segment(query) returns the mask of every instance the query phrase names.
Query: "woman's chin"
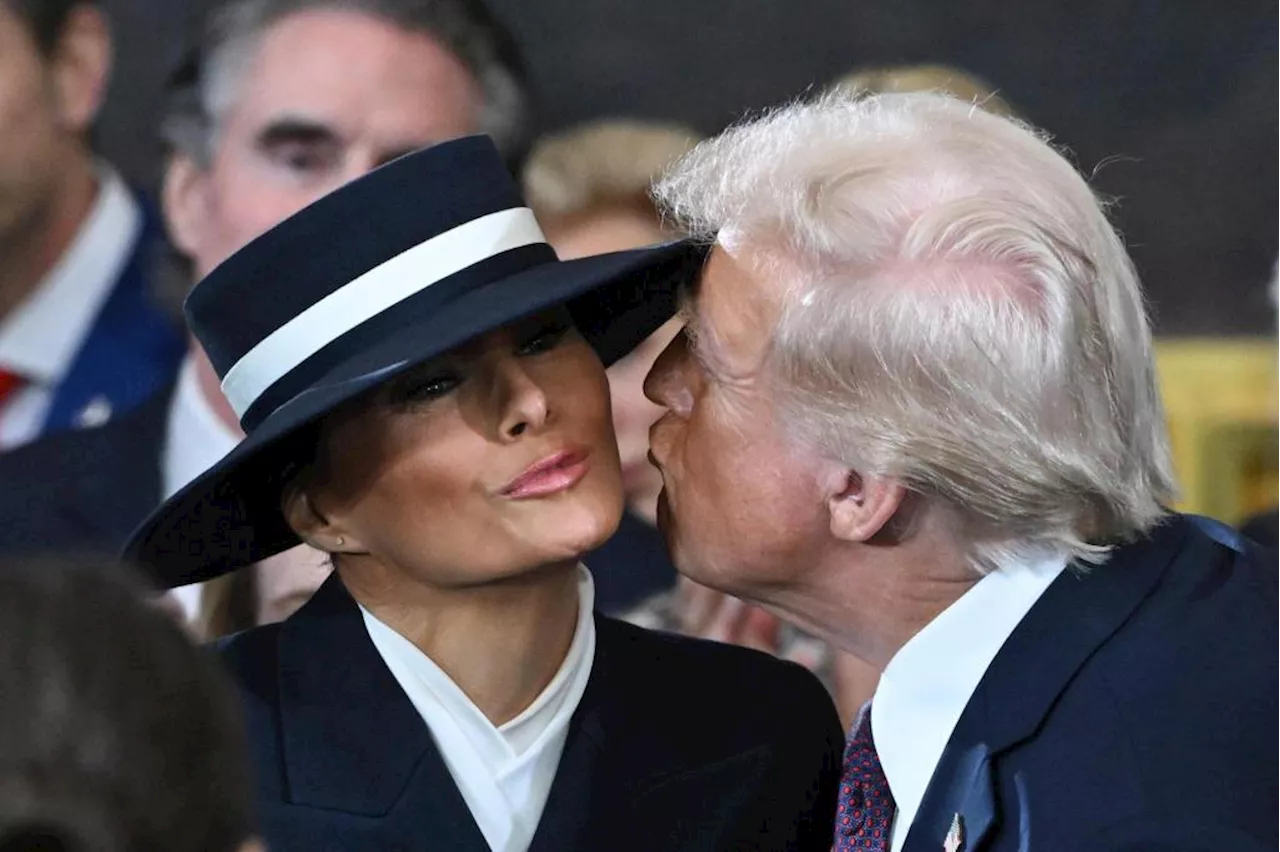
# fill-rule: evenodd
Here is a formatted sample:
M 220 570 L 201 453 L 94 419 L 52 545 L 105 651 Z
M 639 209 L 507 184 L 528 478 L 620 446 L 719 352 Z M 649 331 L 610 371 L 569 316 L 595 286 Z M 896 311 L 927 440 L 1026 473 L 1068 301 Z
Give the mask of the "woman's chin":
M 546 544 L 548 552 L 559 554 L 560 559 L 575 559 L 603 545 L 615 532 L 621 519 L 622 503 L 621 499 L 607 504 L 595 502 L 588 505 L 566 506 L 563 511 L 554 513 L 554 519 L 548 519 L 536 533 Z

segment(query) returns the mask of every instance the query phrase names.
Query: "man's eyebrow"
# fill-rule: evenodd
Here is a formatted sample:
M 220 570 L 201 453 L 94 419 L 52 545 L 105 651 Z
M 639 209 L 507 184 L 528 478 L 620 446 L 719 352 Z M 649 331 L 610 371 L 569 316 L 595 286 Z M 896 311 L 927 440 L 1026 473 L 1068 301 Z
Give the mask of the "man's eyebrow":
M 264 149 L 287 143 L 306 144 L 338 142 L 339 137 L 336 131 L 328 125 L 315 120 L 293 117 L 286 117 L 272 121 L 257 134 L 256 141 L 257 146 Z

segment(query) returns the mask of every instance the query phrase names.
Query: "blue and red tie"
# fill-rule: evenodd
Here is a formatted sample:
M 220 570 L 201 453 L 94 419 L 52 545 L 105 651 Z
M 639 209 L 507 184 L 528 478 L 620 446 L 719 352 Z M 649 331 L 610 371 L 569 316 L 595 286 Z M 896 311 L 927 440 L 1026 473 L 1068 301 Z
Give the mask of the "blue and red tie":
M 862 709 L 846 744 L 836 820 L 833 850 L 837 852 L 859 852 L 863 850 L 886 852 L 890 847 L 890 829 L 895 809 L 891 791 L 875 748 L 871 726 L 871 706 L 869 702 Z

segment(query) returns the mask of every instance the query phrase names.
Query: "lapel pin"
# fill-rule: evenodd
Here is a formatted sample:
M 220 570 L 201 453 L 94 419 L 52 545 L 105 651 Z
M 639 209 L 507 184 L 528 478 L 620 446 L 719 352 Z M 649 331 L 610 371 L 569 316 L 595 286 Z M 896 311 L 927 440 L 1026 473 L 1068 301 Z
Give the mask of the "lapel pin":
M 113 408 L 109 399 L 103 395 L 96 396 L 75 415 L 75 424 L 78 429 L 93 428 L 103 425 L 111 419 L 113 412 Z
M 951 824 L 944 841 L 943 848 L 944 852 L 963 852 L 965 840 L 963 818 L 958 812 L 953 817 Z

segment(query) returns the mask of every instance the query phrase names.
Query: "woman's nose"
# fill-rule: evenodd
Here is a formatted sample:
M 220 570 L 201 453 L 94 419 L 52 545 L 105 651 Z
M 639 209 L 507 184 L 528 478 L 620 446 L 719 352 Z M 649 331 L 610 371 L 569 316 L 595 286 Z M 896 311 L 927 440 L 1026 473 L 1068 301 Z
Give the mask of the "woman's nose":
M 518 358 L 508 358 L 495 367 L 495 387 L 497 392 L 498 434 L 501 439 L 512 440 L 528 433 L 536 433 L 545 427 L 551 415 L 547 396 L 540 384 L 529 373 Z

